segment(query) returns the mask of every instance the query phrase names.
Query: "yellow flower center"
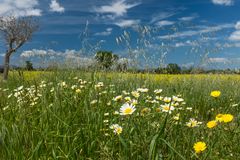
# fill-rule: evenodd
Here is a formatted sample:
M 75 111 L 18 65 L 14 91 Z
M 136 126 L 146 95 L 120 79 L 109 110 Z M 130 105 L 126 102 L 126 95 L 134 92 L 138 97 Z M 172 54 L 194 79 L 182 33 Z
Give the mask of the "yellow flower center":
M 124 111 L 125 114 L 131 114 L 132 112 L 132 108 L 126 108 Z
M 170 110 L 170 107 L 168 106 L 164 106 L 164 110 L 170 111 L 168 110 Z

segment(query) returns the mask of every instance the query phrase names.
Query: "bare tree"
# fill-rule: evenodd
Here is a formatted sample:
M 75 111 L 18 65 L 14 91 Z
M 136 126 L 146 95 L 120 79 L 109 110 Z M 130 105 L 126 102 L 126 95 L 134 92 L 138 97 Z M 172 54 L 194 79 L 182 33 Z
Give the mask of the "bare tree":
M 9 16 L 5 17 L 0 17 L 0 33 L 6 44 L 6 48 L 7 48 L 5 55 L 4 66 L 3 80 L 7 80 L 8 79 L 9 65 L 10 60 L 10 56 L 18 50 L 26 42 L 31 38 L 33 33 L 38 29 L 38 24 L 36 20 L 34 18 L 30 17 L 24 17 L 18 18 L 14 16 Z

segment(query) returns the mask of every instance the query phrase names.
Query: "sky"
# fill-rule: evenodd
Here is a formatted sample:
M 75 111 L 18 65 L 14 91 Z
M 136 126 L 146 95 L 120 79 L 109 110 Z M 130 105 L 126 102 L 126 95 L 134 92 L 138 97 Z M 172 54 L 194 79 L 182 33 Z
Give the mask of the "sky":
M 29 60 L 40 64 L 50 60 L 55 61 L 69 61 L 73 60 L 82 64 L 87 63 L 91 63 L 91 58 L 97 50 L 105 50 L 112 51 L 121 58 L 132 59 L 138 59 L 140 67 L 154 67 L 170 63 L 176 63 L 183 67 L 198 66 L 210 68 L 240 68 L 240 16 L 239 12 L 240 6 L 240 0 L 86 0 L 0 0 L 0 16 L 14 15 L 18 17 L 31 16 L 39 20 L 39 30 L 33 35 L 32 39 L 16 52 L 11 58 L 11 64 L 19 64 Z M 0 39 L 0 62 L 3 63 L 4 51 L 6 50 L 4 41 Z

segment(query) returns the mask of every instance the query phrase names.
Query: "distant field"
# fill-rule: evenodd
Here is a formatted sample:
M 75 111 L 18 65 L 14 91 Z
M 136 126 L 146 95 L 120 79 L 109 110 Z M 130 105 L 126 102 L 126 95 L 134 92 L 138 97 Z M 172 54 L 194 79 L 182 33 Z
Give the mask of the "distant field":
M 139 159 L 145 160 L 150 159 L 185 159 L 234 160 L 239 159 L 240 153 L 239 143 L 240 139 L 239 117 L 240 106 L 240 75 L 165 75 L 145 74 L 85 72 L 72 71 L 50 72 L 35 72 L 11 72 L 9 82 L 0 84 L 0 106 L 1 110 L 0 133 L 0 159 L 117 159 L 128 160 Z M 218 91 L 211 94 L 214 90 Z

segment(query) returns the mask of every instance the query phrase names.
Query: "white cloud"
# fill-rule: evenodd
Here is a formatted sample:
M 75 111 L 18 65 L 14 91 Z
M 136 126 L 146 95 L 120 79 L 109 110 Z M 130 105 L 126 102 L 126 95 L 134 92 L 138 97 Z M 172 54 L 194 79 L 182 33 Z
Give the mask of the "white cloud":
M 236 31 L 235 31 L 229 36 L 229 40 L 234 41 L 240 41 L 240 21 L 238 21 L 235 26 Z
M 240 41 L 240 30 L 238 30 L 234 32 L 230 35 L 229 40 L 236 41 Z
M 181 67 L 188 68 L 189 68 L 194 66 L 194 62 L 189 62 L 187 63 L 181 64 Z
M 178 13 L 171 11 L 168 12 L 163 12 L 156 14 L 153 15 L 151 20 L 150 23 L 154 23 L 161 20 L 174 16 L 174 15 Z
M 107 36 L 111 35 L 112 31 L 112 28 L 107 28 L 105 31 L 97 33 L 94 34 L 97 36 Z
M 240 30 L 240 21 L 238 21 L 235 26 L 236 29 L 239 30 Z
M 50 11 L 55 12 L 64 12 L 65 10 L 65 8 L 60 5 L 57 1 L 58 0 L 51 0 L 50 7 Z
M 199 45 L 196 41 L 192 41 L 188 40 L 185 42 L 177 42 L 175 45 L 175 47 L 180 47 L 193 46 L 198 46 Z
M 234 1 L 232 0 L 212 0 L 212 4 L 213 3 L 217 5 L 221 5 L 230 6 L 234 4 Z
M 58 52 L 54 52 L 56 51 L 49 49 L 51 50 L 44 50 L 32 49 L 34 50 L 29 50 L 22 52 L 23 53 L 19 56 L 26 58 L 34 57 L 38 57 L 53 56 L 59 56 L 62 54 Z
M 56 60 L 61 65 L 62 62 L 66 63 L 67 67 L 85 67 L 92 66 L 96 63 L 94 57 L 84 57 L 79 55 L 81 55 L 81 51 L 74 50 L 70 50 L 68 49 L 62 52 L 60 51 L 56 51 L 51 49 L 47 50 L 42 50 L 35 49 L 31 50 L 25 51 L 20 55 L 20 57 L 25 58 L 34 58 L 34 60 L 38 60 L 35 58 L 41 57 L 39 58 L 44 58 L 48 61 L 46 62 L 51 62 L 52 60 Z M 42 67 L 43 67 L 41 63 L 40 65 Z
M 238 41 L 237 43 L 237 41 L 234 43 L 230 42 L 232 43 L 225 43 L 222 45 L 221 43 L 221 47 L 222 46 L 225 48 L 230 48 L 235 47 L 236 48 L 240 48 L 240 42 Z
M 120 27 L 133 27 L 139 24 L 140 22 L 140 20 L 121 20 L 117 22 L 115 22 L 115 26 L 116 25 Z
M 216 26 L 200 29 L 201 30 L 192 30 L 186 31 L 175 33 L 171 35 L 169 35 L 159 36 L 160 39 L 169 39 L 173 38 L 186 37 L 193 36 L 206 33 L 219 31 L 225 29 L 229 28 L 233 28 L 235 26 L 232 24 L 224 24 Z
M 160 21 L 156 23 L 156 25 L 161 27 L 171 25 L 172 25 L 176 22 L 164 20 L 162 21 Z
M 95 8 L 95 11 L 99 13 L 108 13 L 113 14 L 118 17 L 121 16 L 122 16 L 127 13 L 127 10 L 132 8 L 140 4 L 141 3 L 136 3 L 130 4 L 126 3 L 126 0 L 118 0 L 114 1 L 109 5 L 102 6 L 98 8 Z
M 37 8 L 38 4 L 38 0 L 1 0 L 0 3 L 0 16 L 2 16 L 13 15 L 18 17 L 23 16 L 41 16 L 41 12 L 43 11 Z
M 213 63 L 224 63 L 224 64 L 232 62 L 230 60 L 226 58 L 221 58 L 217 57 L 215 58 L 208 58 L 208 62 Z
M 196 18 L 198 17 L 196 16 L 190 16 L 186 17 L 182 17 L 178 19 L 181 21 L 191 21 Z
M 186 44 L 182 42 L 179 42 L 175 44 L 175 47 L 181 47 L 186 46 Z

